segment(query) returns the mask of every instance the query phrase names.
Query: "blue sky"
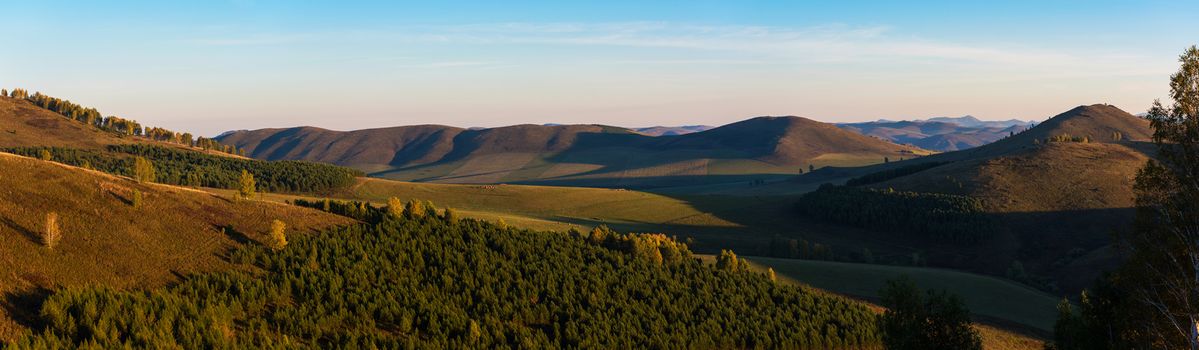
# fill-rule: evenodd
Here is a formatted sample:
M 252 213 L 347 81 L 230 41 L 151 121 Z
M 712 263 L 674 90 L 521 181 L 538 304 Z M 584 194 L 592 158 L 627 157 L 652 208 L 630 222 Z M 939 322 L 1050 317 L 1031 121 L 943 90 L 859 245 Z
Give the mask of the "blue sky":
M 1111 103 L 1136 114 L 1163 96 L 1181 50 L 1199 40 L 1198 2 L 1113 1 L 869 2 L 736 1 L 545 1 L 409 2 L 257 1 L 168 1 L 164 2 L 23 1 L 3 4 L 0 46 L 0 86 L 36 89 L 149 124 L 210 135 L 229 129 L 314 125 L 338 130 L 429 123 L 463 126 L 493 126 L 524 123 L 598 123 L 627 126 L 721 124 L 760 115 L 797 115 L 830 122 L 972 114 L 985 119 L 1042 119 L 1080 104 Z

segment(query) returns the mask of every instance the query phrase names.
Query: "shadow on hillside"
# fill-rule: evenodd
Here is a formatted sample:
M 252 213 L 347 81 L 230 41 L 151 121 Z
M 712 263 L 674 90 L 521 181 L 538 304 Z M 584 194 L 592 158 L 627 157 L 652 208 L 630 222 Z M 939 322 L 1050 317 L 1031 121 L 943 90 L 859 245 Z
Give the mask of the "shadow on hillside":
M 609 188 L 651 191 L 676 187 L 716 185 L 741 186 L 750 187 L 755 180 L 774 181 L 789 178 L 791 174 L 749 174 L 747 175 L 704 175 L 652 176 L 629 178 L 613 177 L 609 178 L 567 179 L 551 179 L 511 182 L 511 184 L 552 186 L 584 187 L 601 188 Z
M 20 325 L 27 329 L 43 329 L 39 315 L 40 311 L 44 302 L 52 293 L 50 289 L 41 287 L 37 287 L 32 289 L 23 291 L 5 293 L 0 305 L 5 311 L 8 316 Z
M 213 225 L 214 229 L 223 234 L 228 238 L 239 244 L 249 244 L 255 242 L 253 239 L 241 232 L 234 229 L 234 227 L 230 225 Z
M 41 244 L 42 242 L 40 235 L 35 231 L 31 229 L 25 227 L 13 221 L 7 217 L 0 217 L 0 224 L 9 227 L 15 231 L 19 233 L 27 239 L 36 244 Z
M 715 227 L 675 224 L 645 224 L 654 226 L 608 224 L 618 230 L 637 229 L 639 233 L 648 229 L 693 240 L 692 249 L 698 253 L 716 253 L 723 249 L 730 249 L 744 255 L 769 255 L 774 238 L 805 240 L 830 246 L 840 256 L 858 255 L 865 249 L 869 249 L 878 261 L 910 259 L 913 253 L 919 253 L 927 266 L 959 269 L 989 275 L 1004 276 L 1013 263 L 1019 261 L 1029 273 L 1052 279 L 1064 293 L 1072 293 L 1088 286 L 1104 271 L 1116 266 L 1116 256 L 1104 248 L 1112 244 L 1113 233 L 1129 231 L 1134 217 L 1134 208 L 1117 208 L 1038 212 L 994 213 L 989 215 L 996 228 L 994 235 L 977 243 L 957 243 L 888 230 L 866 229 L 819 222 L 801 217 L 794 210 L 794 203 L 799 200 L 799 196 L 723 196 L 656 193 L 682 201 L 700 211 L 740 227 Z M 733 200 L 739 205 L 728 205 Z
M 133 201 L 131 197 L 127 197 L 119 194 L 114 191 L 110 190 L 106 192 L 115 199 L 116 199 L 126 205 L 132 206 L 133 205 Z

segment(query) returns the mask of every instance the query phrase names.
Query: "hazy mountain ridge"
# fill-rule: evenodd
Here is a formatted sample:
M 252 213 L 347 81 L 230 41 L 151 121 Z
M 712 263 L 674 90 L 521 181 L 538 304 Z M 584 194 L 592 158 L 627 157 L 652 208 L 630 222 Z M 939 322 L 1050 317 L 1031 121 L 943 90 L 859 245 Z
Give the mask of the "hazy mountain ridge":
M 715 128 L 714 126 L 702 125 L 689 125 L 685 126 L 660 126 L 637 128 L 631 129 L 639 133 L 651 136 L 673 136 L 705 131 Z
M 993 142 L 1033 126 L 1035 122 L 1012 119 L 1005 121 L 983 121 L 971 116 L 961 117 L 937 117 L 924 120 L 895 121 L 883 120 L 869 122 L 837 124 L 838 126 L 852 131 L 897 143 L 913 145 L 925 149 L 940 151 L 955 151 L 979 146 Z

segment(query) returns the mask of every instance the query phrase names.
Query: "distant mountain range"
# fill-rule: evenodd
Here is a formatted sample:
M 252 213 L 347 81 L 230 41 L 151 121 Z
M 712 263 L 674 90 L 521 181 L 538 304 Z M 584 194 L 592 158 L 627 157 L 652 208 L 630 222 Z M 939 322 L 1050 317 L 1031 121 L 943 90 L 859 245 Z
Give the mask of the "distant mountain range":
M 901 144 L 909 144 L 920 148 L 944 152 L 971 148 L 991 143 L 1035 125 L 1033 121 L 1010 120 L 1004 121 L 983 121 L 971 116 L 961 117 L 937 117 L 924 120 L 900 121 L 881 120 L 870 122 L 836 124 L 841 128 Z
M 840 129 L 832 125 L 798 117 L 760 117 L 697 132 L 704 126 L 634 129 L 600 125 L 521 125 L 482 129 L 467 129 L 436 125 L 405 126 L 342 132 L 310 127 L 240 131 L 223 134 L 218 140 L 245 150 L 250 157 L 272 160 L 310 160 L 355 167 L 380 177 L 412 181 L 467 183 L 525 183 L 607 187 L 649 188 L 735 180 L 745 176 L 795 174 L 810 167 L 865 165 L 928 153 L 916 147 L 900 145 Z
M 714 126 L 702 125 L 693 125 L 689 126 L 676 126 L 678 127 L 661 126 L 638 128 L 633 128 L 633 130 L 639 133 L 651 136 L 673 136 L 705 131 L 715 128 Z

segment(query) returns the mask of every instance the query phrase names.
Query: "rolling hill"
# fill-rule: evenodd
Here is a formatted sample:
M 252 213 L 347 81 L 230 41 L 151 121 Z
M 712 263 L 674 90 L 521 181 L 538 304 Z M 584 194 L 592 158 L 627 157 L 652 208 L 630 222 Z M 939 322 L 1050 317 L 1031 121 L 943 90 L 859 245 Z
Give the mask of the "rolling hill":
M 292 234 L 303 234 L 352 222 L 346 218 L 308 209 L 268 202 L 238 201 L 187 188 L 136 182 L 126 178 L 0 152 L 0 189 L 0 269 L 0 293 L 5 296 L 4 308 L 0 308 L 0 341 L 9 340 L 28 329 L 27 320 L 35 314 L 41 298 L 48 290 L 89 285 L 102 285 L 119 289 L 153 288 L 178 281 L 183 274 L 234 268 L 223 255 L 233 247 L 263 240 L 272 220 L 284 220 Z M 63 237 L 58 246 L 51 250 L 43 246 L 40 239 L 48 211 L 58 215 Z M 140 191 L 144 198 L 140 207 L 135 208 L 131 201 L 133 191 Z
M 108 145 L 131 143 L 130 139 L 120 137 L 113 133 L 103 131 L 85 124 L 76 122 L 26 101 L 0 95 L 0 147 L 25 147 L 44 146 L 67 147 L 85 149 L 98 149 Z
M 410 126 L 342 132 L 309 127 L 230 132 L 218 137 L 219 141 L 245 149 L 251 157 L 270 160 L 288 159 L 318 161 L 354 167 L 380 177 L 410 181 L 454 183 L 512 183 L 641 188 L 667 187 L 701 183 L 746 181 L 756 176 L 794 174 L 809 166 L 846 166 L 877 163 L 886 158 L 896 159 L 926 153 L 919 148 L 894 144 L 843 130 L 831 125 L 797 117 L 759 117 L 700 132 L 671 136 L 647 136 L 628 129 L 598 125 L 523 125 L 475 130 L 433 125 Z
M 1153 155 L 1153 145 L 1149 142 L 1152 132 L 1147 121 L 1109 105 L 1098 104 L 1077 107 L 1053 117 L 1031 129 L 980 147 L 858 169 L 842 169 L 841 176 L 856 176 L 873 172 L 878 173 L 927 164 L 933 167 L 866 185 L 881 189 L 962 195 L 981 199 L 988 215 L 994 216 L 1004 229 L 993 243 L 975 252 L 977 269 L 1000 275 L 1017 260 L 1030 271 L 1048 276 L 1066 290 L 1075 290 L 1089 284 L 1098 273 L 1115 262 L 1108 245 L 1112 231 L 1126 229 L 1132 220 L 1133 194 L 1132 189 L 1136 173 Z M 953 254 L 965 253 L 970 249 L 961 249 Z

